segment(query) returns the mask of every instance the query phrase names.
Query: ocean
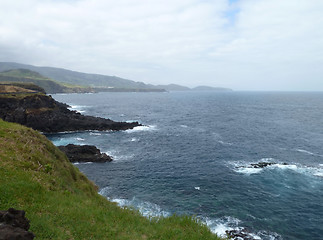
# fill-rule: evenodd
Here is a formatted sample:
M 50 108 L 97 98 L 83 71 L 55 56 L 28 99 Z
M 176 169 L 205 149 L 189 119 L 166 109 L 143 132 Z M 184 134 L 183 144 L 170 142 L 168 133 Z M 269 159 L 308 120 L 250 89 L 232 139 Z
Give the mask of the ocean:
M 108 131 L 92 131 L 51 134 L 46 136 L 56 145 L 65 145 L 69 143 L 94 145 L 114 158 L 111 163 L 76 163 L 77 167 L 99 186 L 102 195 L 122 206 L 131 206 L 137 209 L 145 216 L 168 216 L 172 214 L 186 214 L 195 216 L 208 225 L 211 230 L 219 235 L 225 235 L 225 230 L 244 229 L 255 239 L 289 239 L 318 240 L 323 238 L 323 93 L 253 92 L 171 92 L 167 93 L 107 93 L 85 94 L 60 94 L 52 95 L 54 99 L 69 104 L 73 110 L 77 110 L 83 114 L 109 118 L 116 121 L 138 121 L 145 126 L 129 130 L 116 132 Z M 263 168 L 254 168 L 252 164 L 269 162 L 274 164 Z

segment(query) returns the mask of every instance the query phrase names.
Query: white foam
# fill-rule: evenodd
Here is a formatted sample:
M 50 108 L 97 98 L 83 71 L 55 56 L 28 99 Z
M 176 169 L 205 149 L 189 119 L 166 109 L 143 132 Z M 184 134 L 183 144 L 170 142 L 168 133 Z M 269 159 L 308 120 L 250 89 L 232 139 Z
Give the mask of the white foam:
M 71 105 L 68 109 L 72 111 L 75 111 L 81 113 L 87 112 L 83 109 L 85 108 L 87 108 L 90 106 L 75 105 Z
M 85 139 L 77 137 L 78 138 L 74 138 L 78 141 L 85 141 Z
M 88 134 L 92 135 L 97 136 L 103 135 L 101 133 L 97 132 L 91 132 Z
M 104 151 L 106 152 L 100 151 L 103 153 L 105 153 L 113 158 L 114 161 L 111 163 L 115 163 L 116 161 L 120 161 L 129 160 L 133 158 L 134 158 L 135 155 L 134 154 L 128 155 L 120 155 L 118 151 Z
M 121 207 L 133 207 L 138 210 L 143 216 L 148 218 L 153 217 L 166 217 L 170 215 L 170 213 L 166 211 L 162 210 L 160 206 L 156 204 L 149 202 L 142 201 L 134 197 L 132 200 L 129 200 L 120 198 L 114 199 L 110 199 L 110 201 L 115 202 Z
M 93 164 L 93 162 L 74 162 L 73 164 L 75 165 L 84 164 Z
M 236 168 L 235 171 L 241 173 L 248 175 L 257 174 L 259 173 L 264 169 L 262 168 L 245 167 L 238 167 L 240 168 Z
M 139 140 L 137 138 L 133 138 L 129 141 L 133 142 L 137 142 Z
M 296 149 L 296 151 L 309 154 L 310 155 L 315 155 L 315 154 L 309 151 L 301 149 Z
M 270 239 L 274 240 L 277 239 L 281 239 L 280 235 L 276 233 L 264 231 L 252 232 L 245 232 L 243 226 L 240 226 L 242 222 L 238 219 L 233 217 L 227 216 L 222 218 L 217 219 L 211 218 L 202 218 L 201 220 L 210 228 L 211 232 L 215 233 L 216 234 L 220 237 L 227 238 L 227 236 L 226 231 L 230 231 L 235 230 L 240 231 L 245 234 L 251 239 L 261 240 L 262 239 Z M 242 240 L 242 238 L 235 238 L 237 239 Z
M 203 219 L 202 217 L 202 221 L 209 227 L 211 231 L 221 237 L 226 237 L 226 231 L 237 230 L 241 229 L 239 227 L 240 220 L 239 219 L 228 216 L 220 219 L 205 218 Z
M 220 143 L 220 144 L 229 146 L 234 145 L 232 143 L 221 141 L 223 140 L 219 140 L 218 143 Z
M 180 127 L 184 128 L 188 128 L 188 126 L 186 125 L 180 125 Z
M 289 164 L 275 164 L 268 167 L 274 168 L 276 167 L 282 169 L 288 169 L 296 171 L 298 168 L 295 164 L 287 165 Z
M 323 155 L 317 154 L 306 150 L 300 149 L 296 149 L 296 151 L 310 155 L 316 156 L 323 157 Z
M 156 130 L 156 126 L 154 125 L 150 125 L 148 126 L 140 126 L 134 127 L 133 129 L 129 129 L 125 131 L 128 133 L 130 133 L 142 131 L 152 131 Z
M 194 187 L 195 190 L 200 190 L 200 187 Z
M 98 193 L 103 196 L 108 197 L 109 192 L 110 194 L 111 188 L 109 187 L 105 187 L 101 189 Z

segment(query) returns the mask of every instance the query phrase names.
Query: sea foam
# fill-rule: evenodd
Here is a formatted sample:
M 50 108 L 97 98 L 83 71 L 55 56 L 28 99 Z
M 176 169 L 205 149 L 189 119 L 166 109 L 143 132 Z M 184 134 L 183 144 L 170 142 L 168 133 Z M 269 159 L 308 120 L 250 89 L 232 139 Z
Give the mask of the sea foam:
M 133 129 L 129 129 L 125 131 L 128 133 L 132 133 L 142 131 L 152 131 L 156 130 L 156 126 L 154 125 L 149 125 L 147 126 L 140 126 L 134 127 Z

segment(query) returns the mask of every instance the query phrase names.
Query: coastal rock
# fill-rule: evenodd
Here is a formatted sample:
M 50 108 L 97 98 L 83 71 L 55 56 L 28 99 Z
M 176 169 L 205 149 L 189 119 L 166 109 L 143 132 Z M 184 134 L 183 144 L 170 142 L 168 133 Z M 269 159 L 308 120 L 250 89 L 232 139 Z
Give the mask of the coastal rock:
M 251 167 L 256 168 L 262 168 L 273 165 L 277 164 L 278 163 L 270 162 L 258 162 L 260 163 L 250 164 Z
M 16 240 L 31 240 L 35 238 L 34 234 L 28 231 L 30 226 L 29 221 L 25 216 L 25 212 L 22 210 L 18 210 L 11 208 L 10 208 L 6 211 L 0 211 L 0 240 L 5 240 L 9 239 Z
M 227 230 L 226 233 L 230 239 L 235 240 L 256 240 L 247 229 L 243 228 L 244 229 L 232 230 Z
M 97 117 L 80 115 L 80 113 L 67 109 L 68 105 L 56 101 L 50 96 L 39 94 L 35 94 L 31 95 L 10 97 L 4 95 L 0 96 L 0 118 L 6 121 L 18 123 L 46 133 L 70 131 L 97 130 L 103 131 L 104 130 L 124 130 L 131 129 L 137 126 L 142 126 L 137 122 L 133 122 L 129 123 L 125 122 L 116 122 L 108 119 Z
M 68 158 L 71 162 L 111 162 L 112 158 L 105 153 L 101 153 L 99 149 L 94 146 L 88 145 L 79 145 L 69 144 L 65 146 L 58 146 L 58 148 L 66 154 Z

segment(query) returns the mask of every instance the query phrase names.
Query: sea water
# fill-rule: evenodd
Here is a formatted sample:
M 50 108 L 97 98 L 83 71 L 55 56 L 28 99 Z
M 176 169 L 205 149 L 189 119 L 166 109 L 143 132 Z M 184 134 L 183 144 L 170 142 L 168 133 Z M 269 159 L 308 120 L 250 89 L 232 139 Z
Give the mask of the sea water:
M 214 232 L 223 236 L 226 230 L 246 228 L 255 239 L 323 239 L 323 93 L 219 92 L 171 92 L 169 93 L 112 93 L 53 95 L 56 100 L 69 104 L 72 110 L 78 110 L 84 114 L 108 118 L 118 121 L 137 121 L 145 126 L 123 131 L 90 131 L 47 135 L 57 145 L 65 145 L 69 143 L 94 145 L 114 158 L 114 162 L 104 163 L 79 164 L 76 166 L 100 187 L 99 193 L 122 206 L 134 206 L 145 216 L 168 216 L 175 213 L 193 215 L 202 220 Z M 271 162 L 276 164 L 263 168 L 252 168 L 250 164 L 259 162 Z

